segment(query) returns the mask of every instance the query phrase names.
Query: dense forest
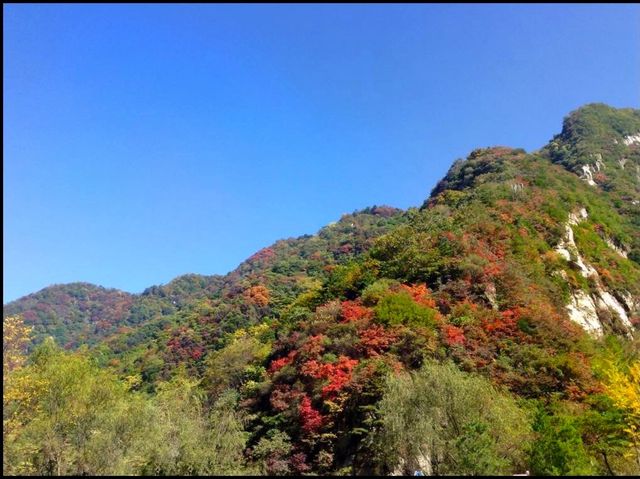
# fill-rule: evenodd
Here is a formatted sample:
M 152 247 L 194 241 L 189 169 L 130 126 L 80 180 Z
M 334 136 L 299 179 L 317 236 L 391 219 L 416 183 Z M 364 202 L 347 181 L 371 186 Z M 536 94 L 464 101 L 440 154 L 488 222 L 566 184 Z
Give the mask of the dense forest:
M 561 132 L 537 152 L 500 146 L 475 150 L 465 159 L 457 160 L 421 206 L 404 211 L 380 205 L 348 214 L 312 235 L 286 239 L 260 250 L 227 275 L 186 275 L 136 295 L 83 283 L 54 285 L 3 307 L 3 473 L 11 475 L 390 475 L 413 474 L 417 469 L 428 475 L 512 475 L 639 475 L 640 471 L 640 111 L 591 103 L 566 116 Z

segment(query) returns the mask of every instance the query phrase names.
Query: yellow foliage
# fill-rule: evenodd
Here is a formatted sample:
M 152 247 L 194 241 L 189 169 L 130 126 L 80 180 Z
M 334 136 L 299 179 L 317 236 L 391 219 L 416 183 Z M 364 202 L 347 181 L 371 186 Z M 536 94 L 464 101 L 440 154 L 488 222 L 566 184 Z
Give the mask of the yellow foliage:
M 22 374 L 20 369 L 26 360 L 24 352 L 30 339 L 29 335 L 32 328 L 25 326 L 20 316 L 10 316 L 3 319 L 3 442 L 13 437 L 22 426 L 21 417 L 24 410 L 33 409 L 35 398 L 45 385 L 41 382 L 35 381 L 33 377 L 27 374 Z
M 25 326 L 20 316 L 10 316 L 3 319 L 3 378 L 11 371 L 21 366 L 26 359 L 24 353 L 26 347 L 30 340 L 29 335 L 32 328 Z
M 613 401 L 616 406 L 626 412 L 627 416 L 628 426 L 625 430 L 630 436 L 633 443 L 638 462 L 640 463 L 640 361 L 636 361 L 630 366 L 628 374 L 626 374 L 611 364 L 609 369 L 605 373 L 606 380 L 605 387 L 606 393 Z
M 131 375 L 127 376 L 124 378 L 124 382 L 127 388 L 127 390 L 132 390 L 139 386 L 142 382 L 142 378 L 140 374 L 134 374 L 136 375 Z

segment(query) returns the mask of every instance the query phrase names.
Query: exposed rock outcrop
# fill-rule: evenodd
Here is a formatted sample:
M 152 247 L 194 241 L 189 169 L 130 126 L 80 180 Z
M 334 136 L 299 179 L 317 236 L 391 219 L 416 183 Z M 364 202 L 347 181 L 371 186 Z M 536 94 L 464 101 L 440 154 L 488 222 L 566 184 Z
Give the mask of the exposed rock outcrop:
M 623 143 L 628 146 L 632 145 L 633 144 L 640 144 L 640 132 L 637 133 L 633 135 L 629 135 L 624 138 L 623 139 Z
M 573 291 L 570 302 L 566 307 L 571 320 L 578 324 L 589 333 L 596 337 L 601 337 L 604 333 L 604 329 L 598 315 L 596 306 L 591 296 L 581 290 Z
M 618 245 L 615 241 L 608 237 L 607 238 L 606 236 L 605 241 L 610 248 L 623 257 L 626 258 L 628 257 L 628 253 L 624 248 L 624 247 Z
M 565 235 L 554 249 L 569 262 L 575 266 L 585 278 L 589 278 L 593 284 L 592 291 L 588 293 L 579 289 L 572 291 L 572 295 L 569 303 L 566 307 L 570 319 L 578 324 L 595 337 L 601 337 L 605 330 L 603 319 L 614 329 L 620 330 L 630 336 L 632 327 L 628 312 L 635 310 L 636 302 L 629 293 L 617 294 L 623 298 L 622 303 L 604 287 L 595 268 L 585 261 L 581 255 L 576 245 L 572 226 L 576 225 L 588 218 L 587 209 L 581 208 L 578 212 L 570 213 L 565 229 Z M 613 242 L 609 240 L 613 248 L 621 254 L 627 255 L 624 251 L 618 249 Z M 566 277 L 566 273 L 560 275 Z
M 580 175 L 581 178 L 586 181 L 589 185 L 593 186 L 597 186 L 593 178 L 593 173 L 590 165 L 582 165 L 582 175 Z

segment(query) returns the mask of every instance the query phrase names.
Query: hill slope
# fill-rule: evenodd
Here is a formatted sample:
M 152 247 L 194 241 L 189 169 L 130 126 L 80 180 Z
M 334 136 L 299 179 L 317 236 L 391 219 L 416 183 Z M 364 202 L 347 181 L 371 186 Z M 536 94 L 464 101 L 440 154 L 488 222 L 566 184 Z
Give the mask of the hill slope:
M 125 350 L 159 328 L 166 327 L 178 311 L 191 309 L 204 300 L 210 300 L 221 306 L 216 308 L 215 320 L 220 323 L 221 331 L 228 331 L 247 323 L 246 315 L 257 306 L 259 310 L 251 312 L 253 323 L 266 316 L 278 315 L 291 299 L 315 284 L 312 279 L 326 276 L 328 270 L 366 250 L 375 238 L 403 220 L 401 210 L 384 206 L 375 206 L 352 214 L 346 214 L 337 222 L 324 228 L 317 234 L 282 240 L 267 248 L 262 249 L 225 276 L 183 275 L 164 285 L 150 287 L 138 295 L 84 283 L 54 285 L 4 305 L 3 317 L 20 314 L 27 325 L 33 327 L 33 344 L 39 344 L 46 336 L 52 336 L 67 349 L 73 349 L 83 344 L 94 345 L 108 337 L 134 334 L 139 337 L 133 341 L 126 339 L 121 346 Z M 257 298 L 243 293 L 258 284 L 266 285 L 268 298 Z
M 638 465 L 600 455 L 598 448 L 612 450 L 615 433 L 607 439 L 589 428 L 612 413 L 599 395 L 603 390 L 603 365 L 617 362 L 624 371 L 637 359 L 640 292 L 640 266 L 631 251 L 638 235 L 636 203 L 620 204 L 620 190 L 632 195 L 639 185 L 612 174 L 610 188 L 576 174 L 572 166 L 551 158 L 547 149 L 531 154 L 504 146 L 475 150 L 466 160 L 456 162 L 419 211 L 411 211 L 407 222 L 377 240 L 341 278 L 330 278 L 313 298 L 305 298 L 308 314 L 295 324 L 279 324 L 279 339 L 273 342 L 267 368 L 257 385 L 245 381 L 244 397 L 257 418 L 252 425 L 254 448 L 283 433 L 312 470 L 327 473 L 346 467 L 357 473 L 411 472 L 417 468 L 448 473 L 512 473 L 525 466 L 538 474 L 611 473 L 614 469 L 638 472 Z M 505 468 L 476 464 L 465 469 L 456 461 L 469 459 L 460 450 L 461 430 L 451 434 L 424 427 L 424 437 L 408 434 L 430 414 L 426 403 L 414 420 L 407 419 L 419 398 L 406 397 L 439 372 L 431 367 L 431 361 L 452 361 L 464 372 L 481 375 L 540 408 L 531 433 L 536 436 L 528 462 L 524 464 L 513 454 Z M 633 124 L 626 127 L 616 154 L 628 159 L 626 167 L 632 169 L 639 164 L 633 139 L 640 128 L 632 111 Z M 424 370 L 403 386 L 382 387 L 380 381 L 392 371 Z M 212 356 L 205 377 L 210 388 L 222 381 L 215 368 L 234 343 Z M 593 104 L 569 115 L 564 127 L 591 118 L 603 108 Z M 551 451 L 565 446 L 576 452 L 574 459 L 552 455 Z M 456 395 L 444 386 L 453 379 L 442 377 L 442 383 L 430 383 L 444 395 Z M 291 453 L 283 470 L 301 472 Z M 482 427 L 498 427 L 499 420 L 484 418 Z M 611 132 L 609 115 L 597 131 Z M 508 457 L 487 449 L 481 457 Z M 511 424 L 515 432 L 524 419 L 519 418 Z M 615 158 L 603 156 L 610 168 Z M 284 472 L 274 465 L 268 472 Z M 590 137 L 578 141 L 590 145 Z

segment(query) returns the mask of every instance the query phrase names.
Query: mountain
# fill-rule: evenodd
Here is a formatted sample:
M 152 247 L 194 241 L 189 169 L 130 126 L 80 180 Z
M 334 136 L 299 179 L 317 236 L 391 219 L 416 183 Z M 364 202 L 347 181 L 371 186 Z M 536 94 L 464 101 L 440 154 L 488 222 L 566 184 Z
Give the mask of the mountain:
M 155 317 L 170 315 L 176 312 L 179 306 L 203 295 L 215 288 L 218 283 L 216 276 L 186 275 L 175 279 L 167 285 L 149 288 L 141 295 L 135 295 L 114 289 L 109 289 L 87 283 L 75 283 L 51 286 L 7 304 L 3 308 L 3 316 L 22 315 L 25 324 L 33 327 L 33 345 L 37 344 L 50 335 L 67 349 L 73 349 L 84 344 L 93 345 L 109 335 L 137 326 Z
M 238 441 L 238 471 L 245 466 L 266 474 L 409 474 L 418 469 L 434 474 L 512 474 L 528 470 L 541 475 L 604 474 L 640 474 L 640 399 L 636 388 L 640 375 L 640 111 L 591 103 L 567 115 L 560 134 L 537 152 L 502 146 L 475 149 L 466 159 L 456 161 L 420 207 L 404 211 L 376 206 L 344 217 L 314 235 L 279 241 L 255 254 L 226 276 L 185 276 L 135 296 L 87 285 L 54 286 L 5 306 L 4 316 L 20 314 L 34 327 L 36 340 L 53 331 L 71 349 L 84 342 L 93 345 L 88 353 L 101 367 L 126 381 L 135 393 L 161 399 L 171 384 L 197 384 L 201 408 L 213 414 L 229 393 L 237 399 L 232 413 L 242 418 L 243 439 Z M 204 474 L 218 470 L 185 455 L 182 470 Z M 104 317 L 110 318 L 107 327 L 95 328 Z M 50 316 L 58 319 L 52 330 Z
M 54 285 L 5 305 L 3 311 L 5 316 L 21 314 L 26 324 L 36 326 L 33 336 L 35 342 L 39 342 L 50 335 L 56 338 L 58 342 L 66 347 L 76 346 L 82 342 L 91 344 L 121 325 L 136 323 L 127 320 L 129 311 L 133 303 L 133 295 L 114 289 L 109 289 L 86 283 L 72 283 L 64 285 Z
M 224 333 L 247 323 L 247 314 L 254 323 L 267 316 L 280 314 L 283 307 L 288 306 L 292 298 L 311 288 L 332 269 L 366 250 L 374 239 L 404 220 L 401 210 L 386 206 L 375 206 L 350 214 L 346 214 L 338 221 L 320 230 L 317 234 L 282 240 L 256 253 L 225 276 L 188 274 L 174 279 L 166 285 L 152 286 L 137 295 L 85 283 L 54 285 L 4 305 L 3 316 L 21 315 L 27 325 L 33 327 L 32 344 L 36 345 L 49 335 L 67 349 L 73 349 L 83 344 L 93 345 L 112 336 L 127 337 L 120 345 L 121 349 L 128 349 L 154 331 L 165 328 L 178 311 L 193 309 L 204 300 L 215 309 L 214 319 Z M 251 288 L 259 284 L 268 288 L 262 296 L 251 295 Z

